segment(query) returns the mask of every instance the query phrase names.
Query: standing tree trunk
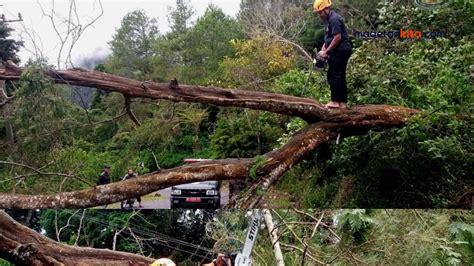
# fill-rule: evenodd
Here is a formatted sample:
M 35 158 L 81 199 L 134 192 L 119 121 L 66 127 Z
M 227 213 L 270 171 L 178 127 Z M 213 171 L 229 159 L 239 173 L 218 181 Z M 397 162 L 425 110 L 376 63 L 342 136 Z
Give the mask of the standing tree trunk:
M 11 145 L 15 144 L 14 143 L 14 134 L 13 127 L 11 121 L 12 109 L 9 102 L 10 98 L 7 94 L 6 91 L 6 87 L 5 80 L 0 80 L 0 103 L 2 103 L 3 107 L 3 116 L 5 120 L 5 125 L 4 125 L 6 132 L 6 141 Z
M 263 215 L 269 234 L 271 240 L 274 253 L 276 266 L 285 266 L 284 261 L 279 241 L 278 232 L 277 228 L 274 227 L 273 219 L 271 213 L 269 209 L 263 209 L 262 211 Z

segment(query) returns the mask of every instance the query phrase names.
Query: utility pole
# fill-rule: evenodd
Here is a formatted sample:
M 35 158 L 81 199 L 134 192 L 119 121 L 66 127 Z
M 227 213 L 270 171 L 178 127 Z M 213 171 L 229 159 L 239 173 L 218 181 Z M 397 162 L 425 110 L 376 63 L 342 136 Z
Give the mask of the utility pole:
M 5 14 L 3 12 L 3 1 L 0 1 L 0 24 L 4 23 L 15 22 L 19 22 L 23 21 L 23 20 L 22 16 L 20 12 L 18 14 L 18 19 L 6 19 Z

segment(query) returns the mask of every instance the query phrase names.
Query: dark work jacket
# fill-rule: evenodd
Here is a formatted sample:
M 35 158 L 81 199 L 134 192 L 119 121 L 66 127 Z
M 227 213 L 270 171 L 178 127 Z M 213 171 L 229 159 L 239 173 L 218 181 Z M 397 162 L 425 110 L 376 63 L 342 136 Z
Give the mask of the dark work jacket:
M 111 180 L 110 181 L 110 177 L 108 173 L 104 171 L 105 172 L 102 172 L 97 183 L 97 185 L 102 185 L 109 184 Z
M 350 42 L 346 27 L 343 18 L 338 14 L 335 11 L 331 10 L 328 17 L 326 26 L 325 39 L 325 44 L 327 49 L 329 47 L 336 34 L 341 34 L 341 41 L 337 47 L 335 47 L 333 51 L 337 52 L 340 51 L 345 51 L 352 50 L 352 46 Z

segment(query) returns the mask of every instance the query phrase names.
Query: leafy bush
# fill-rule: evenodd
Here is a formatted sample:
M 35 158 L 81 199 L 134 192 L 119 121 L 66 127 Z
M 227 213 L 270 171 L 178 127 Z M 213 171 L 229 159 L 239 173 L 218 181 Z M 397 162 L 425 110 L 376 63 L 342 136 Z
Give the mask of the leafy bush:
M 452 42 L 456 42 L 462 36 L 473 36 L 474 31 L 471 25 L 474 25 L 474 6 L 471 1 L 459 0 L 454 0 L 440 8 L 426 9 L 420 8 L 414 5 L 402 5 L 396 1 L 381 1 L 378 9 L 379 13 L 379 19 L 384 27 L 391 30 L 397 30 L 401 28 L 425 31 L 440 31 L 445 32 Z
M 351 245 L 354 240 L 355 244 L 360 244 L 366 241 L 366 234 L 372 226 L 376 224 L 375 220 L 369 216 L 370 211 L 355 209 L 357 210 L 349 210 L 345 211 L 339 216 L 338 220 L 338 224 L 339 230 L 344 231 L 346 238 L 341 240 Z

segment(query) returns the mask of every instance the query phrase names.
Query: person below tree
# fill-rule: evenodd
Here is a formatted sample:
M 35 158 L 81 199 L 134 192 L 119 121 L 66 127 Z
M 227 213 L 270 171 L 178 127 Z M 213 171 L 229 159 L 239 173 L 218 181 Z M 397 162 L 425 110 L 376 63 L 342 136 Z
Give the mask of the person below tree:
M 104 165 L 103 170 L 103 172 L 101 173 L 97 182 L 97 185 L 105 185 L 110 183 L 111 182 L 110 175 L 109 176 L 111 167 L 108 165 Z
M 137 177 L 137 175 L 135 174 L 133 169 L 131 168 L 129 168 L 127 173 L 122 179 L 122 180 L 126 180 Z M 143 206 L 141 204 L 141 197 L 139 196 L 137 197 L 136 198 L 137 202 L 139 203 L 139 207 L 142 208 Z
M 103 168 L 103 172 L 101 173 L 97 182 L 97 185 L 105 185 L 110 183 L 111 181 L 110 175 L 110 171 L 111 167 L 110 166 L 106 164 Z M 103 205 L 102 208 L 106 209 L 108 205 Z

